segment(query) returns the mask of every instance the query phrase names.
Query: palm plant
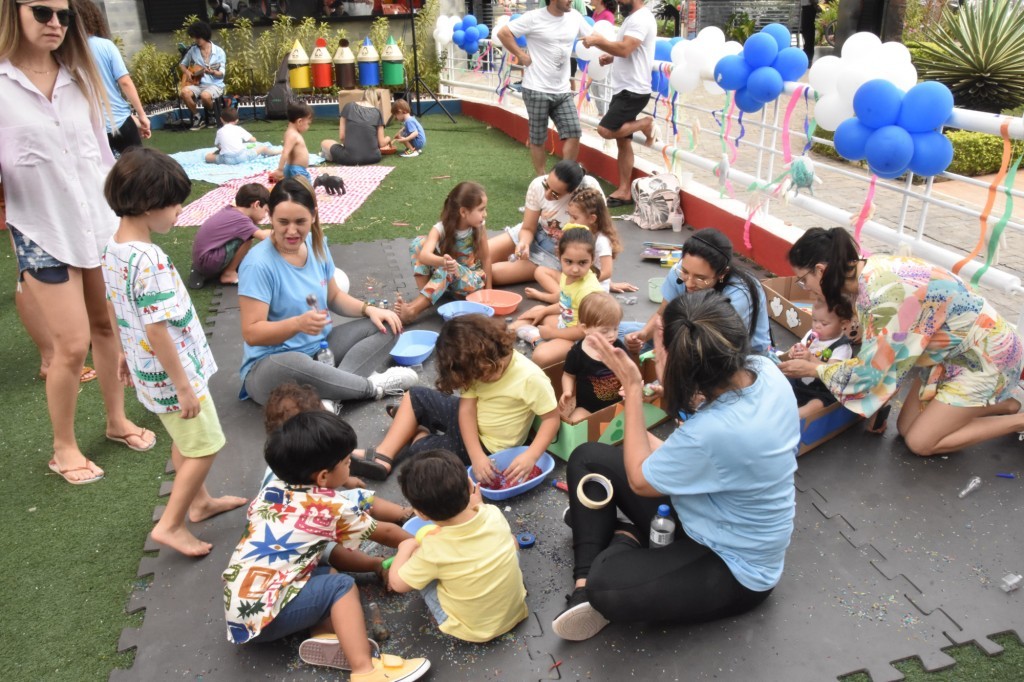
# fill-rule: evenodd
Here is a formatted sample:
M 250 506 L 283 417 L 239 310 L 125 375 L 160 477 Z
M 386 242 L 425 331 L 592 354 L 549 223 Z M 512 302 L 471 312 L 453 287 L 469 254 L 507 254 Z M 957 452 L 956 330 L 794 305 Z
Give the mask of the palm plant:
M 952 90 L 956 104 L 961 107 L 996 113 L 1024 105 L 1024 0 L 973 0 L 962 5 L 957 12 L 946 10 L 939 22 L 925 29 L 926 41 L 921 43 L 916 63 L 920 78 L 927 80 L 935 80 L 945 84 Z

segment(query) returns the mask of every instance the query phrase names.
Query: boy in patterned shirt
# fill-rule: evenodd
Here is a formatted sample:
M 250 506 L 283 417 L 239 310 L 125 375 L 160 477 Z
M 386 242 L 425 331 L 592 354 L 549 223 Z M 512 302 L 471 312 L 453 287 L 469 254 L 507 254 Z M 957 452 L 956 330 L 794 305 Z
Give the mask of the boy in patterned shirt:
M 120 377 L 126 385 L 134 384 L 139 401 L 150 411 L 156 413 L 172 439 L 171 455 L 176 475 L 166 510 L 152 531 L 151 538 L 188 556 L 206 556 L 213 546 L 195 537 L 185 524 L 186 513 L 193 524 L 245 504 L 246 499 L 233 496 L 211 497 L 204 484 L 215 455 L 226 443 L 207 384 L 217 367 L 187 291 L 174 266 L 160 247 L 152 243 L 152 233 L 166 234 L 173 226 L 192 185 L 182 168 L 170 157 L 154 149 L 136 147 L 124 152 L 107 177 L 103 194 L 121 223 L 105 249 L 101 263 L 111 321 L 122 349 Z

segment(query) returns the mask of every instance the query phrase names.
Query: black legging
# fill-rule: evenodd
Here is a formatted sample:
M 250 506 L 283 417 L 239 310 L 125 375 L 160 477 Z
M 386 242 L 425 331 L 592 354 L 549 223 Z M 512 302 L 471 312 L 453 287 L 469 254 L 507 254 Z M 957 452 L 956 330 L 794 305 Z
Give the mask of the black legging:
M 142 146 L 142 137 L 133 117 L 129 116 L 119 130 L 117 135 L 108 133 L 108 138 L 112 151 L 119 155 L 129 148 L 135 146 Z
M 567 471 L 575 560 L 574 579 L 587 578 L 586 594 L 591 605 L 611 622 L 653 622 L 692 623 L 705 622 L 746 612 L 763 601 L 772 591 L 752 591 L 740 584 L 717 553 L 687 537 L 673 510 L 677 528 L 675 541 L 667 548 L 649 549 L 647 530 L 660 504 L 671 504 L 668 497 L 651 498 L 638 496 L 629 488 L 621 448 L 598 443 L 585 443 L 571 454 Z M 600 510 L 586 508 L 576 497 L 579 481 L 590 472 L 609 478 L 613 488 L 612 502 Z M 609 547 L 616 527 L 616 508 L 620 509 L 640 531 L 639 545 L 631 542 L 616 542 Z M 596 483 L 589 483 L 584 490 L 589 499 L 604 499 L 604 489 Z

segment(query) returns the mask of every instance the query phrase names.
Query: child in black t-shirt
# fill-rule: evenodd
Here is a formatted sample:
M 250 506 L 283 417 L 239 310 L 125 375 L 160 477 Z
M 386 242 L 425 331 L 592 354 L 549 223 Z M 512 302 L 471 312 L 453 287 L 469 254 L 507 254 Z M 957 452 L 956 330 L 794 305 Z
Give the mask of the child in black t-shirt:
M 616 347 L 627 350 L 618 338 L 618 327 L 622 317 L 621 306 L 609 293 L 596 292 L 585 296 L 579 307 L 579 324 L 587 336 L 574 344 L 567 354 L 562 375 L 562 391 L 559 401 L 560 414 L 570 423 L 575 423 L 604 408 L 622 400 L 619 392 L 621 385 L 614 373 L 592 354 L 586 341 L 591 335 L 602 335 Z

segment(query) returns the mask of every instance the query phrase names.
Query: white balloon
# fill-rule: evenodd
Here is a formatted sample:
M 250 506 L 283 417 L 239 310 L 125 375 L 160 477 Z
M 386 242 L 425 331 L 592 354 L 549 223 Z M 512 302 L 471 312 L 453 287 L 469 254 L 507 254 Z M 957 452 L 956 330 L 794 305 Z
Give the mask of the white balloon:
M 729 41 L 724 44 L 721 56 L 726 56 L 737 55 L 741 53 L 743 49 L 742 44 L 736 41 Z
M 576 50 L 575 52 L 578 59 L 589 62 L 592 61 L 597 60 L 602 53 L 599 49 L 592 47 L 588 48 L 584 46 L 583 42 L 579 41 L 576 45 Z
M 858 89 L 865 83 L 875 78 L 874 74 L 864 69 L 862 65 L 854 64 L 847 64 L 844 57 L 839 77 L 837 93 L 841 99 L 852 107 L 853 98 Z
M 838 57 L 829 55 L 815 61 L 809 72 L 809 83 L 819 95 L 826 95 L 837 92 L 839 75 L 842 67 L 842 60 Z
M 848 38 L 843 45 L 841 57 L 845 60 L 846 58 L 870 60 L 873 54 L 881 45 L 881 41 L 879 37 L 872 33 L 868 32 L 861 32 L 853 35 Z
M 724 45 L 726 41 L 724 32 L 719 28 L 715 26 L 707 26 L 699 31 L 695 42 L 700 42 L 707 41 L 709 45 Z
M 678 91 L 683 93 L 690 92 L 697 88 L 700 83 L 700 75 L 698 71 L 691 66 L 687 67 L 674 67 L 669 80 L 671 87 Z
M 607 77 L 610 71 L 611 67 L 610 65 L 601 65 L 596 58 L 588 63 L 587 72 L 590 77 L 595 81 L 604 81 Z M 599 55 L 604 53 L 599 51 Z
M 904 44 L 894 41 L 883 43 L 880 47 L 877 53 L 879 59 L 886 62 L 891 65 L 898 63 L 911 63 L 911 54 L 908 48 Z
M 702 45 L 697 39 L 690 41 L 685 41 L 681 44 L 685 45 L 684 50 L 684 60 L 686 64 L 693 66 L 699 69 L 704 60 L 708 50 L 707 44 Z
M 617 32 L 615 25 L 605 20 L 601 20 L 594 23 L 593 31 L 604 37 L 610 39 L 614 39 Z
M 817 124 L 825 130 L 834 131 L 843 121 L 854 116 L 854 111 L 851 103 L 845 102 L 842 97 L 837 94 L 829 94 L 817 101 L 814 107 L 814 117 Z
M 335 268 L 334 279 L 341 291 L 345 293 L 348 293 L 350 286 L 350 282 L 349 278 L 345 272 L 339 268 Z
M 672 47 L 671 54 L 671 60 L 674 65 L 684 64 L 686 60 L 685 57 L 685 53 L 687 41 L 685 40 L 681 40 Z
M 445 28 L 441 34 L 441 44 L 446 47 L 452 43 L 453 37 L 453 31 L 450 25 L 449 27 Z
M 914 87 L 918 81 L 918 74 L 915 66 L 911 62 L 895 64 L 891 70 L 890 79 L 895 85 L 905 92 Z
M 713 51 L 705 54 L 699 65 L 699 72 L 700 78 L 707 80 L 714 80 L 714 70 L 720 58 L 720 53 L 716 51 Z
M 703 80 L 702 83 L 703 89 L 708 93 L 714 95 L 722 95 L 725 91 L 713 80 Z

